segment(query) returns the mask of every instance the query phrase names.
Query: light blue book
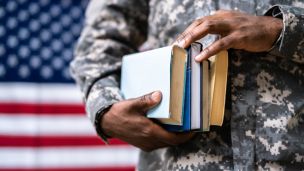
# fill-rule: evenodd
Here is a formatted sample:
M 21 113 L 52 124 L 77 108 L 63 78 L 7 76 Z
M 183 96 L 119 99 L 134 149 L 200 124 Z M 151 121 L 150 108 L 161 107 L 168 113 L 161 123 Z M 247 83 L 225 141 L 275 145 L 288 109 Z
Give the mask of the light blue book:
M 140 97 L 141 96 L 158 90 L 162 92 L 162 100 L 160 104 L 148 112 L 147 116 L 150 118 L 158 118 L 162 123 L 177 125 L 182 125 L 183 119 L 183 104 L 185 88 L 185 78 L 187 58 L 187 54 L 186 50 L 175 45 L 139 53 L 124 56 L 122 61 L 121 82 L 121 90 L 125 99 Z

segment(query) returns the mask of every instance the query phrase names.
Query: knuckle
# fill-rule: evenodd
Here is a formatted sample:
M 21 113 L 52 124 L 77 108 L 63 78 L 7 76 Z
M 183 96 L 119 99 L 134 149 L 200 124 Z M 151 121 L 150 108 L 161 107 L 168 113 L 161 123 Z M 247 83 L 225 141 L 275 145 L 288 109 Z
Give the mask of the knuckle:
M 185 39 L 186 33 L 184 32 L 180 34 L 177 40 L 179 42 Z
M 139 98 L 139 100 L 140 102 L 144 104 L 149 102 L 151 97 L 150 98 L 150 94 L 142 96 Z
M 151 126 L 147 125 L 147 123 L 143 123 L 148 126 L 145 126 L 142 130 L 142 136 L 145 137 L 151 137 L 153 130 Z
M 187 40 L 190 40 L 195 38 L 195 34 L 194 31 L 189 31 L 187 35 Z
M 218 43 L 218 47 L 222 49 L 223 48 L 225 48 L 227 44 L 226 43 L 225 41 L 219 41 Z
M 145 101 L 146 95 L 143 96 L 142 95 L 139 99 L 139 102 L 142 103 L 146 102 Z
M 206 20 L 204 23 L 205 28 L 208 30 L 212 30 L 214 28 L 215 24 L 212 20 Z
M 232 47 L 233 45 L 233 39 L 231 38 L 226 38 L 225 43 L 225 47 L 228 48 Z
M 239 27 L 238 30 L 238 31 L 242 33 L 247 31 L 248 30 L 248 26 L 244 25 L 243 25 Z
M 239 34 L 238 34 L 236 39 L 239 41 L 244 42 L 248 40 L 249 38 L 249 36 L 247 34 L 241 33 Z
M 199 25 L 202 21 L 204 19 L 201 18 L 197 18 L 199 19 L 195 19 L 193 22 L 194 25 Z
M 186 37 L 187 33 L 188 32 L 184 32 L 181 34 L 181 38 L 184 39 Z
M 198 25 L 200 22 L 200 20 L 198 19 L 194 20 L 193 23 L 194 25 Z
M 204 54 L 208 55 L 210 52 L 210 47 L 206 47 L 203 51 Z
M 122 117 L 121 120 L 121 124 L 124 125 L 130 125 L 132 123 L 130 119 L 126 117 Z
M 211 24 L 211 20 L 209 19 L 207 19 L 204 23 L 205 26 L 210 26 Z

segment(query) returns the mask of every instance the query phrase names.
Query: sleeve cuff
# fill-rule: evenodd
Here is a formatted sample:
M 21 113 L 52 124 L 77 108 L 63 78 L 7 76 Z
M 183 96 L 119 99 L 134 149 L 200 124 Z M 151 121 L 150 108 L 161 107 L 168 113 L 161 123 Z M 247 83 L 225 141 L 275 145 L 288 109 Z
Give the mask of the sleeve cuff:
M 100 138 L 103 140 L 105 144 L 109 144 L 108 142 L 108 138 L 110 138 L 103 130 L 101 126 L 101 121 L 104 114 L 109 111 L 109 110 L 113 104 L 108 104 L 110 105 L 107 105 L 101 108 L 96 114 L 94 125 L 96 131 Z
M 110 81 L 112 81 L 108 78 L 106 78 L 100 80 L 96 82 L 90 90 L 90 92 L 86 101 L 86 112 L 91 122 L 94 126 L 98 135 L 107 143 L 107 141 L 106 141 L 108 137 L 103 132 L 101 129 L 100 124 L 101 119 L 104 113 L 106 113 L 109 108 L 115 103 L 122 100 L 122 96 L 121 96 L 119 88 L 116 86 L 109 86 L 111 85 Z
M 280 10 L 279 6 L 275 6 L 271 7 L 264 15 L 267 16 L 271 16 L 275 18 L 283 19 L 283 15 L 281 10 Z M 285 28 L 285 24 L 283 27 L 280 35 L 273 45 L 268 51 L 268 52 L 272 53 L 270 52 L 275 52 L 280 51 L 282 42 L 282 38 L 284 33 Z
M 277 56 L 286 57 L 292 59 L 292 60 L 297 62 L 301 62 L 301 60 L 296 58 L 298 57 L 296 56 L 301 56 L 294 53 L 298 52 L 301 47 L 299 46 L 301 43 L 303 35 L 303 27 L 301 16 L 304 10 L 300 8 L 290 6 L 282 5 L 276 5 L 272 7 L 264 14 L 267 16 L 271 16 L 282 19 L 284 24 L 280 37 L 269 52 Z

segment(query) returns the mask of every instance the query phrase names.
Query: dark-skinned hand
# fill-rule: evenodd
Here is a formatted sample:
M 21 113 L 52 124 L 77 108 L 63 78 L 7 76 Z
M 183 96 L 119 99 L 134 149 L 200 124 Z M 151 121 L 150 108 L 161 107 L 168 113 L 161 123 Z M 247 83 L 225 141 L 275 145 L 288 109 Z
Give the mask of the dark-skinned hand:
M 220 39 L 216 41 L 208 47 L 204 48 L 204 49 L 195 59 L 198 63 L 216 54 L 222 50 L 226 50 L 231 48 L 235 49 L 239 49 L 251 52 L 263 52 L 269 50 L 273 45 L 278 38 L 282 30 L 283 26 L 283 21 L 280 19 L 268 16 L 255 16 L 235 11 L 219 10 L 212 15 L 201 18 L 194 21 L 177 39 L 175 43 L 184 48 L 188 47 L 192 43 L 202 38 L 208 34 L 215 34 L 220 35 Z
M 146 114 L 148 110 L 153 108 L 160 102 L 162 97 L 161 92 L 157 91 L 138 98 L 132 99 L 127 100 L 115 103 L 110 109 L 103 117 L 101 123 L 102 128 L 105 133 L 110 136 L 120 139 L 141 149 L 145 151 L 149 151 L 163 147 L 178 145 L 187 141 L 193 137 L 194 133 L 177 133 L 169 132 L 164 129 L 163 128 L 146 117 Z

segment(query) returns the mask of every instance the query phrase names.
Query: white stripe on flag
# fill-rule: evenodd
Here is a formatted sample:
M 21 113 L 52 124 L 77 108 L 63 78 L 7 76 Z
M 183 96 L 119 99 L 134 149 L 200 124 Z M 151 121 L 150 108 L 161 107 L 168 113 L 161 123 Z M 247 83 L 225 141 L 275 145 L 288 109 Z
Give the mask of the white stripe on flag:
M 55 84 L 21 83 L 0 83 L 0 102 L 9 102 L 36 103 L 34 102 L 43 103 L 52 103 L 56 104 L 65 103 L 75 103 L 82 104 L 80 89 L 74 84 Z
M 137 163 L 138 157 L 138 151 L 135 147 L 121 145 L 121 146 L 85 147 L 79 148 L 81 147 L 58 147 L 36 148 L 0 148 L 0 168 L 51 168 L 58 167 L 62 168 L 67 167 L 77 168 L 82 167 L 120 167 L 133 166 Z
M 10 114 L 0 114 L 0 134 L 5 135 L 52 135 L 60 136 L 61 135 L 96 135 L 95 131 L 93 127 L 88 118 L 84 114 L 83 116 L 79 115 L 72 116 L 72 115 L 45 115 L 17 114 L 18 115 Z

